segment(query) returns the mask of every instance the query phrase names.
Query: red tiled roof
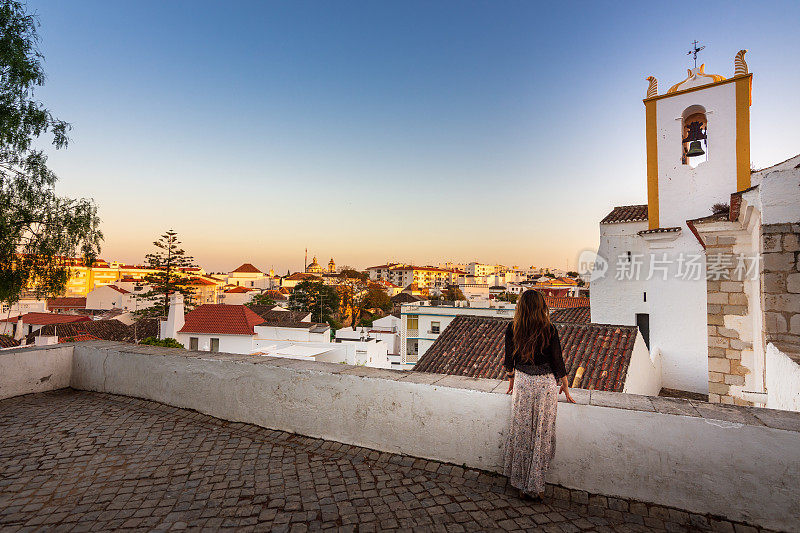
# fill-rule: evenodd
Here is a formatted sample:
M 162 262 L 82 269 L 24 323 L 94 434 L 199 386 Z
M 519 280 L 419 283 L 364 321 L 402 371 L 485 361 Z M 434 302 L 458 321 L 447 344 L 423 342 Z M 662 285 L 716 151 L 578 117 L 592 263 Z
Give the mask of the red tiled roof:
M 589 297 L 577 297 L 565 296 L 557 297 L 545 295 L 545 300 L 548 307 L 552 309 L 563 309 L 577 307 L 590 307 L 590 301 Z
M 640 205 L 619 206 L 614 208 L 606 217 L 601 220 L 601 224 L 619 223 L 640 221 L 644 221 L 648 220 L 648 204 Z
M 59 314 L 38 312 L 33 312 L 22 315 L 22 320 L 24 324 L 35 325 L 64 324 L 76 322 L 92 321 L 88 316 L 80 315 Z M 0 320 L 15 323 L 18 321 L 19 317 L 12 317 L 14 318 Z
M 79 334 L 69 337 L 59 336 L 59 343 L 72 342 L 83 342 L 87 341 L 102 340 L 90 334 Z
M 552 322 L 573 323 L 580 323 L 585 324 L 591 322 L 590 313 L 590 307 L 573 307 L 575 308 L 555 309 L 550 312 L 550 318 Z
M 19 341 L 10 336 L 6 335 L 0 335 L 0 348 L 8 348 L 15 347 L 19 345 Z
M 231 272 L 234 273 L 263 273 L 253 265 L 249 263 L 245 263 L 240 266 Z
M 60 339 L 85 336 L 90 336 L 96 339 L 129 342 L 133 342 L 148 337 L 159 335 L 159 318 L 142 318 L 129 326 L 115 319 L 105 319 L 54 325 L 47 325 L 27 336 L 27 344 L 34 344 L 36 336 L 49 336 L 58 335 Z
M 105 285 L 108 287 L 122 294 L 126 294 L 130 292 L 130 291 L 127 290 L 119 287 L 115 285 L 111 284 L 112 285 Z
M 231 293 L 246 293 L 252 291 L 253 289 L 248 288 L 244 287 L 238 286 L 236 287 L 225 291 L 226 294 Z
M 199 286 L 200 285 L 208 286 L 217 285 L 217 283 L 201 277 L 195 277 L 190 280 L 189 285 Z
M 598 324 L 578 324 L 554 323 L 559 335 L 570 385 L 580 388 L 619 392 L 623 390 L 637 331 L 636 326 L 622 326 Z M 422 357 L 415 367 L 416 371 L 499 379 L 505 375 L 503 370 L 505 331 L 511 321 L 507 319 L 469 316 L 462 315 L 455 318 Z
M 85 309 L 86 305 L 86 297 L 59 297 L 55 298 L 51 298 L 47 300 L 47 309 Z
M 203 304 L 185 315 L 185 323 L 180 333 L 204 333 L 238 335 L 254 335 L 254 326 L 264 322 L 263 318 L 243 305 L 207 304 Z
M 320 280 L 320 277 L 310 273 L 303 273 L 297 272 L 299 273 L 294 273 L 284 278 L 291 281 L 302 280 Z

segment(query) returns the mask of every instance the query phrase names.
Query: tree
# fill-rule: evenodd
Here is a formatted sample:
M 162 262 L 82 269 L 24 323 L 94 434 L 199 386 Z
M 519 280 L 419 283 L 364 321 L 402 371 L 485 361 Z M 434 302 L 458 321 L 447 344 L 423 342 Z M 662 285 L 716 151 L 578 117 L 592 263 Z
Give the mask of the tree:
M 290 310 L 308 312 L 312 312 L 312 320 L 316 322 L 332 322 L 339 305 L 339 294 L 333 287 L 325 285 L 320 281 L 303 281 L 295 286 L 293 291 L 289 299 L 289 306 Z
M 453 286 L 446 289 L 442 292 L 442 298 L 447 301 L 466 300 L 466 298 L 462 291 L 457 287 Z
M 362 300 L 360 308 L 367 309 L 379 308 L 384 311 L 387 312 L 391 311 L 392 307 L 392 303 L 390 298 L 386 292 L 382 289 L 380 285 L 374 284 L 370 284 L 367 289 L 367 291 Z
M 345 278 L 357 279 L 366 282 L 369 278 L 369 273 L 360 271 L 350 266 L 344 265 L 340 270 L 340 274 Z
M 167 315 L 170 295 L 177 292 L 183 295 L 187 307 L 191 307 L 194 300 L 194 289 L 195 285 L 192 279 L 183 273 L 183 269 L 195 266 L 193 258 L 187 255 L 180 245 L 177 234 L 174 230 L 168 230 L 157 240 L 152 243 L 159 251 L 145 255 L 145 261 L 150 269 L 156 270 L 156 272 L 146 275 L 142 281 L 151 286 L 151 290 L 140 296 L 144 299 L 153 302 L 152 306 L 145 310 L 147 314 Z
M 251 301 L 244 305 L 248 307 L 259 306 L 275 306 L 276 304 L 275 300 L 266 292 L 257 295 L 253 297 Z
M 89 199 L 73 199 L 57 196 L 55 192 L 56 176 L 47 166 L 47 158 L 43 151 L 33 147 L 34 141 L 44 134 L 52 134 L 52 143 L 57 150 L 67 146 L 70 124 L 55 118 L 34 95 L 35 89 L 44 85 L 45 75 L 42 66 L 43 57 L 39 51 L 38 20 L 35 15 L 27 13 L 23 4 L 14 0 L 0 0 L 0 301 L 15 303 L 23 290 L 32 290 L 39 295 L 55 295 L 63 293 L 70 275 L 70 258 L 81 253 L 85 264 L 91 265 L 99 252 L 102 237 L 96 205 Z
M 518 297 L 516 294 L 505 292 L 498 294 L 496 298 L 501 301 L 505 301 L 513 303 L 517 302 Z

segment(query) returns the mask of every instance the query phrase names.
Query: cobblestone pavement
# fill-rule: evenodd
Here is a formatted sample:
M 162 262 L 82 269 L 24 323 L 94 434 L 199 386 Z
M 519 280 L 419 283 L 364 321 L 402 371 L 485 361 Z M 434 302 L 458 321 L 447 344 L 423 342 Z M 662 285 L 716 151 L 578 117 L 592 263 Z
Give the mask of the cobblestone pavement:
M 405 529 L 444 531 L 525 530 L 560 531 L 677 531 L 706 527 L 734 529 L 730 523 L 665 508 L 549 487 L 545 505 L 520 501 L 504 477 L 441 463 L 375 451 L 212 418 L 196 412 L 127 397 L 65 390 L 0 400 L 0 530 L 108 531 L 114 529 L 166 530 L 190 528 L 289 531 L 325 530 L 366 531 Z

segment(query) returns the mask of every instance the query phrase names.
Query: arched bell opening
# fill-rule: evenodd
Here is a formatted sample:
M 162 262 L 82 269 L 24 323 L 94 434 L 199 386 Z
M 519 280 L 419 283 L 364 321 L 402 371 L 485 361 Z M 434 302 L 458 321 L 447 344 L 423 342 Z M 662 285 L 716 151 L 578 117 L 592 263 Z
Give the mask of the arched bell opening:
M 687 164 L 693 168 L 700 164 L 708 160 L 708 133 L 707 129 L 708 123 L 705 108 L 698 105 L 694 105 L 687 108 L 682 115 L 682 163 Z

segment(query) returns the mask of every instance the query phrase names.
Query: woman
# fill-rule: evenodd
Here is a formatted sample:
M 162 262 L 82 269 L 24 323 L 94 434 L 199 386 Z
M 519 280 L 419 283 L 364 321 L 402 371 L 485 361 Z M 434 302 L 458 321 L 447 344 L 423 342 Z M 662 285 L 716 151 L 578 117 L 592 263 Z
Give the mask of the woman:
M 506 330 L 505 343 L 505 367 L 509 381 L 508 395 L 513 391 L 512 406 L 512 418 L 504 458 L 504 473 L 510 480 L 511 485 L 520 490 L 522 497 L 540 501 L 545 485 L 544 477 L 555 452 L 555 427 L 558 390 L 558 383 L 568 402 L 574 403 L 569 391 L 567 377 L 557 330 L 550 322 L 548 309 L 543 296 L 537 291 L 527 290 L 518 299 L 514 321 Z

